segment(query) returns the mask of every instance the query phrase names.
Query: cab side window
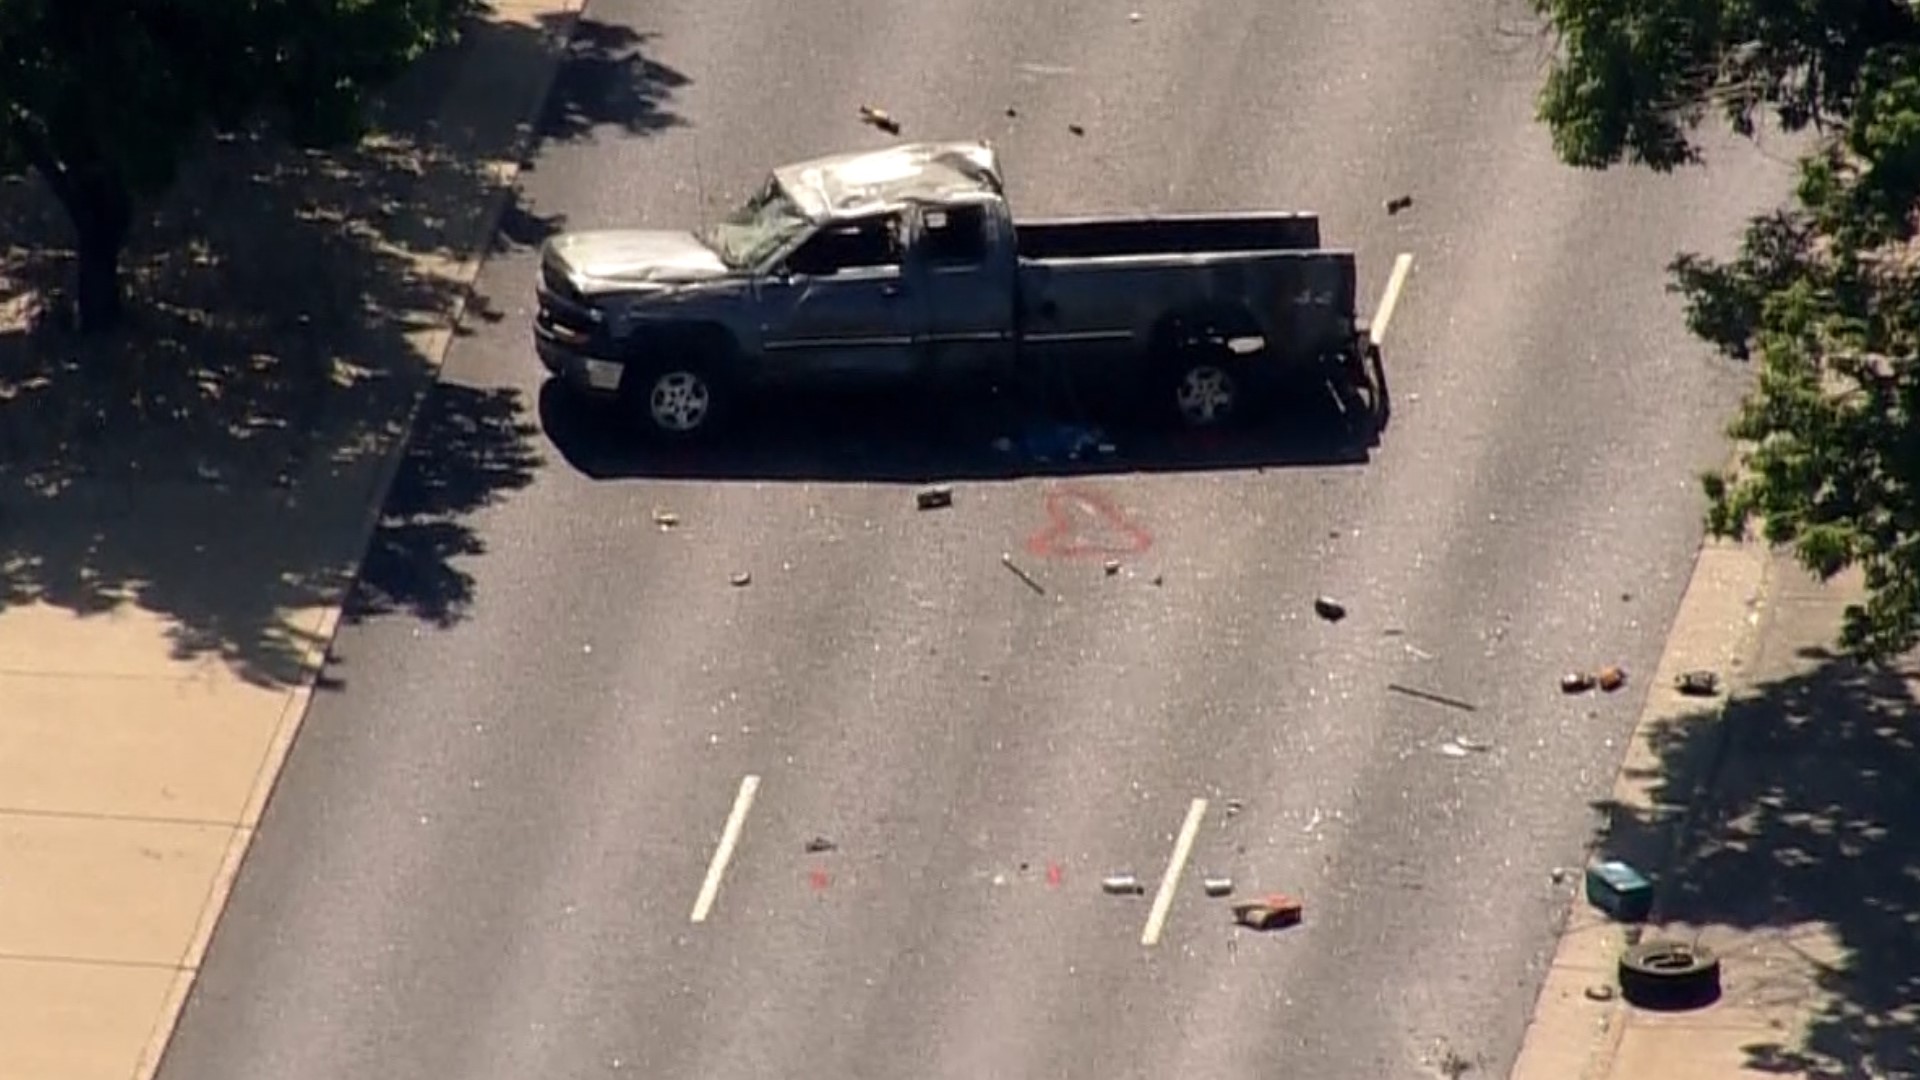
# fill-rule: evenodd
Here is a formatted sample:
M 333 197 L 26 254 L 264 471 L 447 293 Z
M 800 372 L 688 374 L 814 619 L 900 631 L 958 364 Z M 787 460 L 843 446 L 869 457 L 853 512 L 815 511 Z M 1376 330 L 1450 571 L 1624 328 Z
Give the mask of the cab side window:
M 815 276 L 824 276 L 852 270 L 898 268 L 901 262 L 900 221 L 898 215 L 886 214 L 858 220 L 831 224 L 823 228 L 807 241 L 789 260 L 790 269 L 798 273 Z
M 922 216 L 923 233 L 920 249 L 935 268 L 976 266 L 985 261 L 989 253 L 987 212 L 982 206 L 958 206 L 926 210 Z

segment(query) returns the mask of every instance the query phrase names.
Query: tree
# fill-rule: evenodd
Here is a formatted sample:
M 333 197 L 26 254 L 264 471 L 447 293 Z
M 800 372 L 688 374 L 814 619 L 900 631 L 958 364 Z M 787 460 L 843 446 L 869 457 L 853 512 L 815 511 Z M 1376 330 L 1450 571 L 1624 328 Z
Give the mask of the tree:
M 1533 0 L 1558 38 L 1559 49 L 1538 101 L 1561 160 L 1593 169 L 1626 162 L 1665 171 L 1696 163 L 1698 125 L 1717 116 L 1748 138 L 1767 120 L 1811 138 L 1790 203 L 1750 222 L 1737 255 L 1724 263 L 1685 253 L 1673 259 L 1671 288 L 1685 296 L 1690 329 L 1732 357 L 1758 360 L 1758 376 L 1728 430 L 1742 447 L 1736 467 L 1704 477 L 1710 533 L 1740 539 L 1757 523 L 1766 541 L 1790 546 L 1801 564 L 1825 578 L 1858 566 L 1867 584 L 1867 600 L 1849 610 L 1841 644 L 1860 659 L 1884 660 L 1920 644 L 1920 256 L 1914 211 L 1920 192 L 1920 16 L 1907 0 Z
M 231 131 L 267 112 L 284 118 L 289 134 L 304 146 L 318 146 L 357 135 L 367 94 L 426 50 L 449 38 L 475 0 L 0 0 L 0 176 L 36 170 L 60 201 L 72 225 L 78 264 L 73 294 L 82 329 L 110 327 L 121 313 L 119 260 L 140 201 L 170 187 L 183 156 L 207 130 Z

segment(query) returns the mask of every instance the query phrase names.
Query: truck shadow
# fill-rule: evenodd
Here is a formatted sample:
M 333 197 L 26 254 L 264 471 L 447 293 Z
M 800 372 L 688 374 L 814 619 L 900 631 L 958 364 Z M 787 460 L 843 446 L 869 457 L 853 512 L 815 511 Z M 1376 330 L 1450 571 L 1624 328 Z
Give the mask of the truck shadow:
M 913 483 L 941 480 L 1008 480 L 1031 476 L 1188 472 L 1366 464 L 1378 443 L 1381 425 L 1343 414 L 1330 397 L 1287 404 L 1254 429 L 1217 433 L 1166 432 L 1101 418 L 1069 421 L 1011 407 L 991 398 L 933 401 L 894 394 L 805 401 L 783 398 L 757 404 L 739 416 L 725 437 L 697 447 L 651 445 L 634 434 L 635 425 L 610 407 L 584 402 L 554 379 L 541 386 L 538 402 L 539 423 L 558 454 L 573 468 L 595 480 L 700 479 Z

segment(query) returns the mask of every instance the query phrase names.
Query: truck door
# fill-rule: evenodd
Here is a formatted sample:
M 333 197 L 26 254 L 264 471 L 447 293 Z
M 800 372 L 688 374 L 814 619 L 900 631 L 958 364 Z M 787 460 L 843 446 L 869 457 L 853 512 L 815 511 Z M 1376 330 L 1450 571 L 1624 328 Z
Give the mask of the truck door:
M 899 213 L 877 213 L 870 216 L 829 223 L 816 232 L 787 259 L 784 270 L 764 278 L 756 285 L 760 333 L 770 379 L 782 382 L 881 382 L 908 378 L 918 370 L 924 305 L 904 273 L 905 221 Z
M 982 201 L 923 207 L 919 210 L 911 263 L 913 279 L 925 282 L 927 321 L 925 339 L 929 368 L 943 378 L 974 378 L 1011 368 L 1015 347 L 1014 274 L 1017 257 L 1001 203 Z

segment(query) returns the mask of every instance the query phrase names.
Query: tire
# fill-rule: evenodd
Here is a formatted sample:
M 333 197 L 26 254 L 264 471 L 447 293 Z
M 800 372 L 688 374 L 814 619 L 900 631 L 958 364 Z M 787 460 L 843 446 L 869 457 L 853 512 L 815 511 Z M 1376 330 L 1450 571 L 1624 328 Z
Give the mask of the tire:
M 1712 1003 L 1720 994 L 1720 960 L 1713 951 L 1703 946 L 1668 940 L 1643 941 L 1628 948 L 1619 960 L 1618 975 L 1622 993 L 1629 1003 L 1645 1008 L 1660 1009 L 1692 1009 Z
M 1252 411 L 1250 391 L 1241 361 L 1224 343 L 1188 342 L 1174 349 L 1159 365 L 1151 392 L 1155 410 L 1181 429 L 1192 431 L 1220 430 L 1236 425 Z
M 649 438 L 673 442 L 685 442 L 709 438 L 725 419 L 732 406 L 732 393 L 721 366 L 708 350 L 695 351 L 690 349 L 652 363 L 631 365 L 622 380 L 621 395 L 629 414 Z

